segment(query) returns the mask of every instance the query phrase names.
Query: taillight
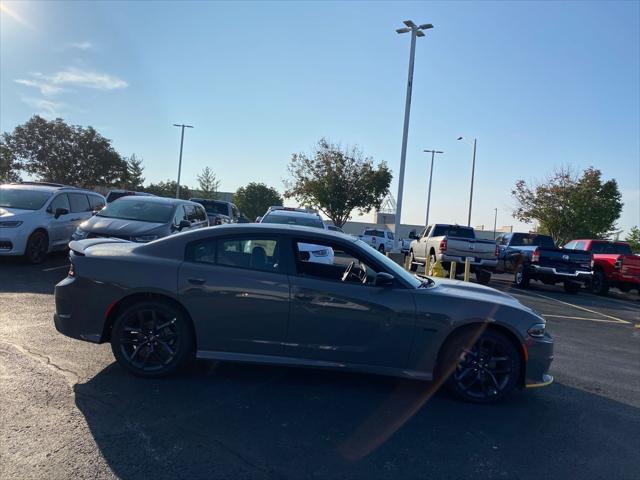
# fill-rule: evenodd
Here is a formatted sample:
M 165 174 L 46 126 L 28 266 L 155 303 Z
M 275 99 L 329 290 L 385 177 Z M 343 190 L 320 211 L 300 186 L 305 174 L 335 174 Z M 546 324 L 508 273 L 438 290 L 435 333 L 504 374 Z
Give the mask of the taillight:
M 540 253 L 538 249 L 537 249 L 533 251 L 531 258 L 531 262 L 535 263 L 539 262 L 540 257 Z
M 444 239 L 442 239 L 439 245 L 439 251 L 442 252 L 446 251 L 447 249 L 447 242 L 446 238 Z
M 499 249 L 498 245 L 496 245 L 494 253 L 494 254 L 497 258 L 499 255 Z
M 622 257 L 618 257 L 615 262 L 614 267 L 617 270 L 621 270 L 622 266 Z M 594 265 L 593 257 L 591 263 L 593 269 L 593 263 Z

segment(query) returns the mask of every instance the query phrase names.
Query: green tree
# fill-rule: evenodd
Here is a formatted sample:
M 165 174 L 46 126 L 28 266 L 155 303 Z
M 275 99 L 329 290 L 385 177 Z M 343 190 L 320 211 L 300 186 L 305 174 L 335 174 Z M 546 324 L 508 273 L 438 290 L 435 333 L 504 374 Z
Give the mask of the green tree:
M 3 141 L 10 154 L 25 172 L 41 181 L 56 182 L 85 187 L 121 185 L 126 167 L 126 162 L 111 145 L 111 141 L 100 135 L 93 127 L 70 126 L 59 118 L 49 122 L 36 114 L 24 124 L 15 127 L 14 132 L 3 134 Z
M 375 168 L 373 158 L 364 156 L 361 150 L 357 147 L 343 149 L 340 145 L 334 144 L 322 137 L 311 156 L 301 153 L 293 154 L 288 168 L 291 178 L 285 181 L 285 197 L 297 199 L 301 204 L 311 206 L 321 211 L 331 219 L 336 226 L 342 227 L 356 209 L 361 215 L 379 207 L 388 191 L 392 175 L 385 162 L 382 162 Z
M 262 183 L 251 182 L 247 185 L 238 189 L 234 195 L 233 200 L 241 212 L 249 219 L 253 221 L 257 217 L 263 215 L 270 206 L 278 206 L 283 205 L 283 199 L 277 190 Z
M 16 162 L 12 153 L 5 143 L 4 138 L 5 133 L 0 139 L 0 183 L 13 182 L 20 181 L 20 166 L 18 162 Z
M 205 199 L 215 199 L 219 188 L 220 182 L 217 178 L 212 169 L 207 166 L 202 170 L 201 174 L 197 175 L 197 179 L 200 192 Z
M 143 184 L 145 180 L 143 173 L 144 172 L 143 159 L 138 157 L 133 153 L 126 161 L 126 171 L 124 177 L 124 187 L 133 190 L 139 190 L 143 188 Z
M 574 238 L 607 238 L 615 234 L 615 225 L 620 215 L 623 205 L 617 183 L 614 179 L 603 181 L 601 172 L 590 166 L 579 176 L 568 168 L 557 170 L 544 181 L 530 185 L 523 180 L 518 180 L 512 193 L 517 203 L 516 208 L 513 213 L 514 218 L 524 222 L 538 222 L 541 231 L 549 233 L 558 244 L 563 244 Z
M 640 228 L 637 226 L 633 226 L 630 230 L 625 239 L 626 242 L 630 244 L 632 251 L 636 254 L 640 254 Z
M 171 198 L 175 198 L 176 191 L 177 187 L 177 181 L 168 180 L 164 182 L 152 183 L 145 187 L 144 191 L 158 196 Z M 192 191 L 185 185 L 181 185 L 180 190 L 180 199 L 188 199 L 192 197 Z

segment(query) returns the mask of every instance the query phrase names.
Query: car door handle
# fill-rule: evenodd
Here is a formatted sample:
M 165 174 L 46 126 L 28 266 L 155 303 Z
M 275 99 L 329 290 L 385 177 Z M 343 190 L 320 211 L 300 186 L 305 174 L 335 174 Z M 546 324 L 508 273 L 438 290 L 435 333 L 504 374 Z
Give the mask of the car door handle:
M 302 294 L 298 293 L 300 294 L 296 294 L 295 297 L 297 300 L 308 301 L 309 301 L 313 300 L 314 296 L 312 295 Z
M 189 278 L 188 281 L 190 284 L 197 285 L 202 285 L 206 283 L 206 279 L 200 278 Z

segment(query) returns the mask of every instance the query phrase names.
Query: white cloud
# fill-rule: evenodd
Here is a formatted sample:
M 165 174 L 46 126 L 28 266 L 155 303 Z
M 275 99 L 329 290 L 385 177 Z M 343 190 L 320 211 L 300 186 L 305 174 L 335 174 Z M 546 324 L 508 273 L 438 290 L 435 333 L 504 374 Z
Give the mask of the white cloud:
M 85 41 L 81 42 L 72 42 L 67 44 L 67 47 L 70 48 L 82 50 L 90 50 L 94 47 L 92 43 L 88 41 Z
M 59 102 L 54 102 L 46 99 L 27 97 L 22 97 L 21 100 L 26 104 L 35 109 L 39 110 L 37 113 L 43 117 L 49 119 L 53 119 L 61 116 L 61 111 L 67 106 L 63 103 Z
M 15 82 L 22 85 L 39 89 L 42 94 L 46 96 L 54 95 L 62 92 L 67 89 L 63 87 L 74 87 L 87 88 L 99 90 L 109 90 L 122 89 L 128 87 L 127 82 L 115 76 L 105 73 L 83 70 L 73 67 L 69 67 L 50 75 L 45 75 L 41 73 L 35 73 L 31 74 L 32 79 L 16 79 Z

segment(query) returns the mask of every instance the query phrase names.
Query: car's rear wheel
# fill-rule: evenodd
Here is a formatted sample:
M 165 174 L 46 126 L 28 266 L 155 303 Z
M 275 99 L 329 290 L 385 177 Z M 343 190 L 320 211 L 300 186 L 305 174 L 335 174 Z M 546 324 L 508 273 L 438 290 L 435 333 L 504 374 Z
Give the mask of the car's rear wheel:
M 47 234 L 42 231 L 36 231 L 28 239 L 25 251 L 25 258 L 28 263 L 33 264 L 38 264 L 43 262 L 46 258 L 48 252 L 49 242 Z
M 448 375 L 446 382 L 447 387 L 464 400 L 480 403 L 490 403 L 495 402 L 509 393 L 518 385 L 521 368 L 521 357 L 513 343 L 502 333 L 491 330 L 485 330 L 480 333 L 473 330 L 465 330 L 448 341 L 444 349 L 439 368 L 443 375 Z
M 190 321 L 180 309 L 168 302 L 157 300 L 138 302 L 128 307 L 121 312 L 115 320 L 111 334 L 111 344 L 113 353 L 117 361 L 126 369 L 136 375 L 147 377 L 159 377 L 172 374 L 192 360 L 195 352 L 195 341 Z
M 480 284 L 484 285 L 488 285 L 490 283 L 491 277 L 491 273 L 485 270 L 476 270 L 475 274 L 476 276 L 476 281 Z
M 525 289 L 529 287 L 530 278 L 523 265 L 519 265 L 516 270 L 514 278 L 514 283 L 517 288 Z
M 609 285 L 606 278 L 605 273 L 601 270 L 596 270 L 593 274 L 591 281 L 591 288 L 592 292 L 598 295 L 603 295 L 603 296 L 607 295 L 609 289 Z
M 383 244 L 381 244 L 380 246 L 379 244 L 378 251 L 384 254 L 385 252 L 385 248 Z

